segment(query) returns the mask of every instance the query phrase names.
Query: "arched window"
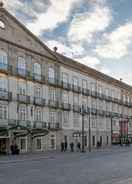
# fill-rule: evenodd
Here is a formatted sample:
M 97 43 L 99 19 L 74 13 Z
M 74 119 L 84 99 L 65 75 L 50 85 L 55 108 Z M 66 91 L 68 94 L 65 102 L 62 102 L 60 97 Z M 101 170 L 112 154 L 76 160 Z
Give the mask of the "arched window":
M 48 79 L 50 82 L 54 82 L 55 78 L 55 74 L 54 69 L 53 67 L 49 67 L 48 72 Z
M 26 63 L 24 58 L 22 57 L 18 57 L 18 72 L 20 75 L 24 75 L 25 77 L 26 71 Z
M 33 69 L 34 77 L 35 79 L 40 80 L 41 80 L 41 65 L 38 63 L 34 63 Z
M 0 21 L 0 27 L 1 29 L 5 29 L 5 24 L 1 19 Z
M 0 50 L 0 69 L 2 69 L 6 70 L 8 67 L 7 53 L 4 51 Z
M 19 120 L 25 121 L 26 119 L 26 107 L 24 106 L 20 106 L 19 109 Z
M 35 114 L 35 120 L 38 121 L 42 121 L 42 112 L 40 108 L 37 108 Z
M 6 78 L 2 78 L 1 76 L 0 81 L 0 91 L 7 91 L 8 89 L 8 82 Z

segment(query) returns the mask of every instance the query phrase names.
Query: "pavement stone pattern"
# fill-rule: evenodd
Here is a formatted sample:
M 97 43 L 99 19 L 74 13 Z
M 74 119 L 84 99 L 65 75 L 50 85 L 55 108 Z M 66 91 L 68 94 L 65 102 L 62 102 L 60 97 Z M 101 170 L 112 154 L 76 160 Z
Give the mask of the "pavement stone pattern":
M 0 156 L 0 184 L 132 184 L 132 147 L 127 147 L 113 147 L 108 149 L 95 151 L 91 152 L 81 153 L 77 152 L 73 153 L 67 152 L 68 153 L 52 152 L 33 154 L 28 154 L 16 156 L 6 156 L 4 157 Z

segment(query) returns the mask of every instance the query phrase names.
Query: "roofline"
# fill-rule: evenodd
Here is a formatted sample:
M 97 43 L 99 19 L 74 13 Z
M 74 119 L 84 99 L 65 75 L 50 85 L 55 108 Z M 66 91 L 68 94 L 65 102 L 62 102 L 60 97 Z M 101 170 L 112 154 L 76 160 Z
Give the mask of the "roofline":
M 23 29 L 40 44 L 45 49 L 55 58 L 54 60 L 58 61 L 60 63 L 69 67 L 71 67 L 71 66 L 77 70 L 82 72 L 93 77 L 93 78 L 98 79 L 102 81 L 104 81 L 118 87 L 129 90 L 132 92 L 132 86 L 129 85 L 112 77 L 109 76 L 101 72 L 96 70 L 96 69 L 91 68 L 86 65 L 82 64 L 77 61 L 76 61 L 71 58 L 65 56 L 61 54 L 57 53 L 54 52 L 43 43 L 43 41 L 42 41 L 28 29 L 27 30 L 26 26 L 19 21 L 18 22 L 17 18 L 10 13 L 4 8 L 2 7 L 0 10 L 7 14 L 9 16 Z M 64 62 L 63 59 L 68 61 L 69 62 Z M 49 58 L 52 59 L 54 58 Z

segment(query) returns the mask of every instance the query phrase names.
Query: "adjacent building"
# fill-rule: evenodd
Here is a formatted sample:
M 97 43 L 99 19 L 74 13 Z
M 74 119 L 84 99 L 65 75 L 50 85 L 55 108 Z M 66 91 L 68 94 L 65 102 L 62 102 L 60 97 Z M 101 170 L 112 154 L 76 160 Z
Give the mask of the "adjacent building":
M 82 123 L 84 121 L 84 135 L 85 147 L 88 148 L 90 144 L 92 148 L 96 147 L 98 140 L 102 146 L 108 146 L 112 143 L 119 143 L 120 139 L 132 139 L 132 123 L 131 119 L 132 113 L 132 87 L 124 83 L 83 65 L 54 51 L 52 51 L 13 16 L 1 6 L 0 11 L 0 152 L 9 152 L 11 144 L 17 143 L 21 152 L 40 151 L 60 149 L 60 143 L 63 141 L 72 142 L 76 143 L 82 139 Z M 82 110 L 83 110 L 84 118 L 82 122 Z

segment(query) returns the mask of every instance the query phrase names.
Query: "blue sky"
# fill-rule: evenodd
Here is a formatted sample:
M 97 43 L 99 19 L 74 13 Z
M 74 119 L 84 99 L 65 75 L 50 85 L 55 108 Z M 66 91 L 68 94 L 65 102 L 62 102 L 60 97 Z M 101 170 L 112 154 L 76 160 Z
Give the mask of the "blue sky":
M 124 82 L 126 82 L 132 86 L 132 74 L 131 70 L 132 66 L 132 21 L 132 13 L 131 9 L 132 5 L 132 0 L 5 0 L 5 7 L 13 14 L 24 24 L 36 35 L 40 37 L 42 41 L 52 49 L 54 46 L 58 46 L 58 52 L 70 57 L 80 62 L 96 69 L 107 74 L 117 78 L 118 79 L 122 78 Z

